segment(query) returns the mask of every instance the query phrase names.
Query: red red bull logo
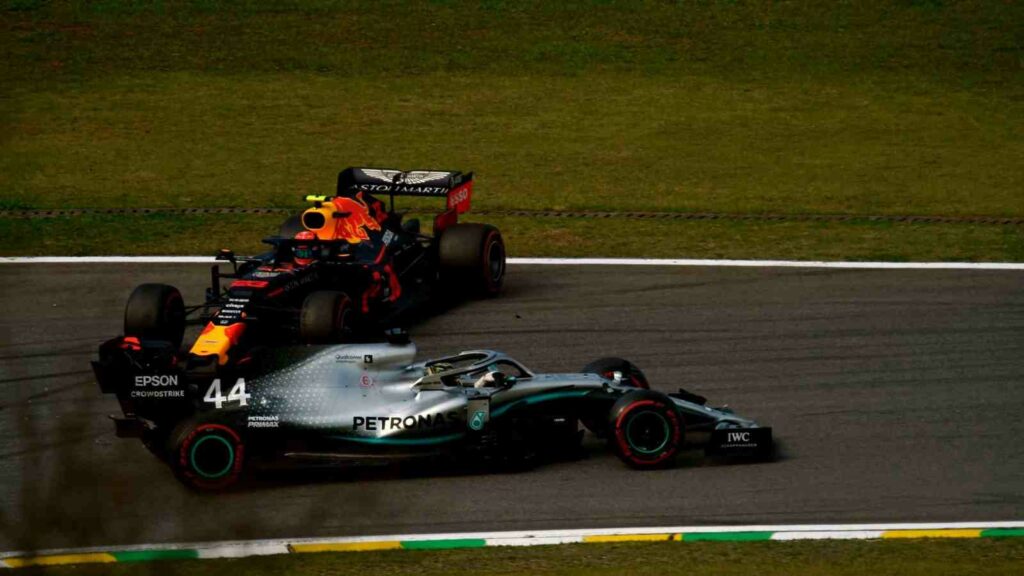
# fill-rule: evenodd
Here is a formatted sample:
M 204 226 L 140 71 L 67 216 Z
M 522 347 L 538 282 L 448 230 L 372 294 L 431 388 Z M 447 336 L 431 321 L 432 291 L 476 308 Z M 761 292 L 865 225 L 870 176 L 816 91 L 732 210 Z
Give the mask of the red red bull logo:
M 341 197 L 334 197 L 329 204 L 307 210 L 303 218 L 303 222 L 309 230 L 315 233 L 320 240 L 344 240 L 352 244 L 356 244 L 369 239 L 367 230 L 380 231 L 381 227 L 379 222 L 371 216 L 369 207 L 359 193 L 355 198 Z M 317 213 L 322 217 L 305 217 L 311 213 Z
M 338 212 L 349 215 L 334 219 L 335 228 L 334 233 L 334 239 L 342 239 L 354 244 L 369 239 L 367 230 L 380 231 L 380 222 L 371 217 L 369 208 L 360 195 L 355 198 L 337 197 L 332 200 Z

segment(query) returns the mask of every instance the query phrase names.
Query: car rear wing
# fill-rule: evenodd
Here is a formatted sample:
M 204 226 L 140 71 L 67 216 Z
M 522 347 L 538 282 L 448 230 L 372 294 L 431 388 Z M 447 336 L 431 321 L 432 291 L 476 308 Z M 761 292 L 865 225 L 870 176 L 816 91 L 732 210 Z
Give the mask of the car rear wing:
M 351 196 L 361 191 L 371 194 L 388 194 L 393 202 L 393 196 L 445 197 L 447 201 L 447 210 L 460 214 L 469 210 L 472 193 L 473 173 L 464 173 L 455 171 L 416 170 L 406 171 L 391 169 L 349 167 L 338 174 L 337 196 Z

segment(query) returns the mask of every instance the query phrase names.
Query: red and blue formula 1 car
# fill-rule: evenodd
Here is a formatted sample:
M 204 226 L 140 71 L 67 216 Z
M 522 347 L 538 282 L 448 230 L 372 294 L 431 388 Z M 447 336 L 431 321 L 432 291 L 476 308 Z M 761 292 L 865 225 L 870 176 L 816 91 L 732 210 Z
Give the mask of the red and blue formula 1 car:
M 248 358 L 249 351 L 258 346 L 300 342 L 324 344 L 352 340 L 369 333 L 402 324 L 418 307 L 444 296 L 496 296 L 502 287 L 506 266 L 505 246 L 500 232 L 491 225 L 458 223 L 458 217 L 470 208 L 474 174 L 432 170 L 407 171 L 371 168 L 348 168 L 339 173 L 335 196 L 306 196 L 311 207 L 283 222 L 279 235 L 264 240 L 273 250 L 252 258 L 236 258 L 232 252 L 224 250 L 217 257 L 234 266 L 229 274 L 214 265 L 205 303 L 189 308 L 176 288 L 165 284 L 142 284 L 128 298 L 124 320 L 124 336 L 108 341 L 101 350 L 96 374 L 107 378 L 107 355 L 111 347 L 139 351 L 146 347 L 169 363 L 186 362 L 191 369 L 203 365 L 214 371 Z M 445 200 L 445 209 L 434 218 L 431 234 L 422 232 L 419 219 L 406 219 L 394 209 L 394 196 L 434 197 Z M 185 353 L 178 352 L 188 323 L 203 326 L 202 331 Z M 225 289 L 221 283 L 224 278 L 232 280 Z M 388 207 L 379 197 L 389 197 Z

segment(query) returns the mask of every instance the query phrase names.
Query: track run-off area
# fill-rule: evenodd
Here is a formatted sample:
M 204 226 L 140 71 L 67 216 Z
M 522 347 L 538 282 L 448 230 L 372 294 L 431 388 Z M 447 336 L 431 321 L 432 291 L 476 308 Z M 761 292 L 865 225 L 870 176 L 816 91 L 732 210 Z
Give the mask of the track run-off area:
M 134 259 L 1 259 L 0 282 L 0 551 L 241 540 L 629 528 L 774 525 L 1002 522 L 1024 519 L 1024 318 L 1024 266 L 1017 264 L 920 264 L 578 260 L 516 260 L 509 270 L 505 293 L 497 299 L 469 302 L 409 327 L 423 357 L 476 348 L 500 349 L 540 372 L 575 371 L 596 357 L 614 355 L 630 359 L 645 371 L 654 388 L 671 391 L 681 386 L 773 427 L 780 451 L 775 463 L 735 465 L 707 463 L 696 453 L 683 454 L 674 469 L 641 473 L 626 468 L 593 437 L 586 438 L 587 457 L 519 473 L 457 474 L 436 469 L 348 471 L 267 475 L 220 495 L 190 493 L 137 441 L 116 439 L 107 415 L 119 412 L 115 398 L 99 394 L 88 363 L 100 342 L 120 333 L 125 299 L 137 283 L 158 281 L 178 285 L 188 302 L 197 303 L 209 281 L 208 258 L 147 263 Z

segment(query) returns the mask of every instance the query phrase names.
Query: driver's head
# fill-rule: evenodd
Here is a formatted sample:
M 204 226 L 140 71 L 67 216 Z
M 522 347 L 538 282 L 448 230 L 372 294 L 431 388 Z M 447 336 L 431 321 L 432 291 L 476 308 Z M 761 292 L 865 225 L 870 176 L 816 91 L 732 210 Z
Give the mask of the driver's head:
M 315 247 L 312 243 L 298 242 L 292 247 L 293 255 L 293 261 L 298 265 L 304 266 L 310 264 L 314 258 L 314 251 Z M 312 231 L 305 230 L 296 234 L 295 240 L 300 241 L 311 241 L 316 239 L 316 235 Z

